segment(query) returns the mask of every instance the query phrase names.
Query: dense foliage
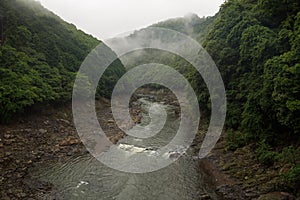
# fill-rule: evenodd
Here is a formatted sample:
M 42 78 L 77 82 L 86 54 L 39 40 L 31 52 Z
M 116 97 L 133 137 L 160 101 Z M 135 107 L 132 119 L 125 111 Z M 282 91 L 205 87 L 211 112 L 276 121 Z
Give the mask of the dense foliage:
M 161 27 L 171 29 L 188 35 L 198 40 L 211 55 L 220 71 L 225 84 L 228 103 L 226 126 L 229 131 L 228 138 L 231 149 L 237 148 L 251 142 L 257 142 L 257 146 L 263 142 L 280 150 L 289 145 L 299 146 L 300 122 L 300 14 L 300 1 L 292 0 L 228 0 L 221 7 L 220 11 L 215 17 L 200 18 L 195 15 L 189 15 L 184 17 L 169 20 L 152 25 L 154 27 Z M 171 66 L 180 72 L 190 81 L 198 96 L 202 113 L 209 113 L 210 107 L 209 95 L 201 75 L 196 72 L 192 66 L 183 59 L 169 53 L 156 50 L 144 50 L 132 54 L 124 65 L 129 69 L 140 64 L 155 62 Z M 137 32 L 128 37 L 135 37 Z
M 40 102 L 64 102 L 70 100 L 71 98 L 73 84 L 76 73 L 88 53 L 100 43 L 97 39 L 80 31 L 73 25 L 65 22 L 55 15 L 41 6 L 39 2 L 26 0 L 0 0 L 0 24 L 3 28 L 1 32 L 0 63 L 0 121 L 7 121 L 13 114 L 21 111 L 30 106 Z M 99 86 L 98 95 L 105 96 L 109 96 L 111 91 L 111 87 L 125 71 L 120 61 L 116 61 L 111 69 L 107 71 Z
M 276 163 L 289 163 L 292 167 L 284 177 L 289 183 L 292 189 L 299 188 L 300 178 L 300 139 L 300 32 L 300 2 L 296 0 L 228 0 L 222 6 L 208 34 L 204 40 L 203 44 L 216 63 L 222 75 L 225 84 L 228 104 L 226 125 L 227 129 L 227 141 L 229 149 L 234 150 L 249 143 L 254 144 L 258 161 L 266 165 L 272 165 Z M 206 87 L 200 79 L 195 78 L 197 88 Z M 201 92 L 205 96 L 206 92 Z
M 226 86 L 228 102 L 228 108 L 227 127 L 237 130 L 241 130 L 245 135 L 246 140 L 263 140 L 272 145 L 288 142 L 299 142 L 300 126 L 300 23 L 300 2 L 295 0 L 228 0 L 222 7 L 212 28 L 205 40 L 204 45 L 206 49 L 214 59 L 222 74 Z
M 191 23 L 187 20 L 180 19 L 170 20 L 154 25 L 176 30 L 189 35 L 198 40 L 213 58 L 223 78 L 226 90 L 227 100 L 226 136 L 227 150 L 235 150 L 248 144 L 252 147 L 258 161 L 265 166 L 289 166 L 288 170 L 279 174 L 283 181 L 285 189 L 295 193 L 299 193 L 300 177 L 300 55 L 300 2 L 296 0 L 227 0 L 221 7 L 220 11 L 213 17 L 204 19 L 199 23 Z M 202 114 L 209 117 L 210 105 L 210 97 L 200 74 L 194 70 L 191 66 L 180 59 L 164 54 L 157 54 L 155 58 L 145 56 L 148 61 L 157 60 L 167 65 L 172 66 L 186 76 L 191 83 L 197 94 Z
M 201 42 L 214 60 L 221 73 L 225 84 L 228 104 L 226 124 L 228 149 L 234 150 L 249 143 L 254 143 L 258 161 L 266 165 L 272 165 L 276 162 L 292 164 L 292 168 L 284 177 L 295 186 L 300 184 L 299 164 L 300 158 L 299 144 L 300 126 L 300 2 L 296 0 L 228 0 L 222 5 L 218 14 L 214 17 L 201 19 L 196 16 L 174 19 L 159 23 L 152 26 L 172 29 L 187 34 Z M 182 59 L 164 52 L 149 50 L 143 52 L 138 52 L 134 58 L 135 63 L 128 62 L 126 67 L 130 68 L 136 65 L 151 62 L 161 63 L 175 68 L 189 80 L 197 93 L 202 113 L 209 113 L 210 108 L 209 95 L 206 86 L 201 77 L 191 66 Z
M 215 20 L 215 17 L 204 17 L 200 18 L 195 14 L 189 14 L 185 16 L 184 17 L 171 19 L 157 23 L 149 27 L 158 27 L 165 28 L 180 32 L 190 36 L 196 39 L 201 42 L 205 37 L 209 31 L 213 21 Z

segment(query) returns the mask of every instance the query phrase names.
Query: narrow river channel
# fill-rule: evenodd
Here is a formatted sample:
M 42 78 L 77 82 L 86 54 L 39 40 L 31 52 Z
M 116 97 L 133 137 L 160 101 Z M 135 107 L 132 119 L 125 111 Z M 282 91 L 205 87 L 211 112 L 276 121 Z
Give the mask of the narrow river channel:
M 37 178 L 51 183 L 56 187 L 55 199 L 79 200 L 86 199 L 109 200 L 115 199 L 118 200 L 197 200 L 202 192 L 197 161 L 193 160 L 191 152 L 183 153 L 183 147 L 179 147 L 164 158 L 167 159 L 172 159 L 177 156 L 182 155 L 177 161 L 167 167 L 157 171 L 148 173 L 136 174 L 126 173 L 117 171 L 106 166 L 88 154 L 80 157 L 70 158 L 66 163 L 57 163 L 50 166 L 37 167 L 33 175 Z M 131 154 L 148 151 L 154 155 L 156 149 L 167 144 L 176 134 L 180 119 L 176 116 L 174 107 L 170 105 L 165 105 L 161 103 L 160 105 L 164 106 L 168 115 L 165 126 L 161 132 L 154 137 L 144 139 L 140 139 L 128 136 L 118 142 L 117 148 L 121 148 Z M 142 104 L 144 110 L 150 108 L 153 102 L 146 98 L 142 98 L 137 101 Z M 145 112 L 140 125 L 145 125 L 149 123 L 150 117 Z

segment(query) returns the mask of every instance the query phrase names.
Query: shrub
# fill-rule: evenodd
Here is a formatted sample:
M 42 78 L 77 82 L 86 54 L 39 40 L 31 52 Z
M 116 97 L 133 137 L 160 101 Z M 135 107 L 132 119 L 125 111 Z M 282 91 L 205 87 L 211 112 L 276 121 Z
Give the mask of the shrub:
M 295 166 L 291 169 L 285 174 L 283 176 L 286 181 L 293 186 L 299 187 L 300 183 L 300 166 L 299 164 Z
M 238 148 L 243 146 L 247 144 L 247 139 L 246 135 L 242 133 L 239 131 L 228 130 L 227 133 L 226 137 L 227 143 L 227 149 L 230 150 L 236 150 Z
M 290 147 L 285 147 L 282 151 L 279 156 L 280 161 L 284 163 L 287 163 L 296 164 L 297 158 L 299 157 L 300 153 L 299 149 L 294 148 L 293 146 L 288 146 Z
M 261 163 L 269 166 L 274 164 L 275 161 L 278 160 L 279 154 L 276 152 L 272 151 L 270 146 L 267 144 L 266 144 L 264 140 L 260 142 L 256 150 L 256 155 L 259 162 Z

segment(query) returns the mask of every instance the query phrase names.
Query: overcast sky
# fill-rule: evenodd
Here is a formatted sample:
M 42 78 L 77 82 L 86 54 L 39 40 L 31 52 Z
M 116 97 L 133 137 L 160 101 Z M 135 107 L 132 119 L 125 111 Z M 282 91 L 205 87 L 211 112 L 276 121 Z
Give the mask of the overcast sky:
M 169 18 L 180 17 L 190 13 L 195 13 L 200 16 L 211 16 L 218 12 L 220 6 L 225 0 L 39 0 L 44 6 L 58 15 L 65 20 L 76 25 L 80 29 L 95 36 L 100 39 L 105 39 L 134 30 L 139 29 Z

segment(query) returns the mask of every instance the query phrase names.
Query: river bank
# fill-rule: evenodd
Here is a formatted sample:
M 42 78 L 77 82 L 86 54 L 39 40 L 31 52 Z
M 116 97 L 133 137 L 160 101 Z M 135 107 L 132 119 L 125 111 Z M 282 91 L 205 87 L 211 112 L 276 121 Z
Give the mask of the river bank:
M 6 125 L 0 125 L 0 200 L 17 199 L 37 199 L 52 191 L 54 186 L 47 182 L 42 182 L 31 177 L 29 171 L 35 168 L 35 166 L 45 163 L 49 163 L 62 162 L 70 157 L 74 157 L 84 155 L 88 153 L 78 136 L 73 123 L 72 115 L 71 104 L 55 107 L 51 106 L 47 106 L 42 109 L 33 110 L 25 116 L 18 116 L 13 121 Z M 96 102 L 97 115 L 100 124 L 113 144 L 115 143 L 125 135 L 117 126 L 113 121 L 109 100 L 101 99 Z M 139 111 L 135 108 L 131 110 L 135 123 L 140 120 Z
M 222 136 L 210 154 L 205 159 L 199 160 L 200 175 L 204 181 L 206 190 L 213 198 L 225 200 L 253 199 L 254 200 L 292 200 L 299 199 L 299 191 L 294 191 L 294 195 L 289 185 L 283 177 L 282 174 L 288 172 L 290 165 L 276 164 L 273 166 L 266 166 L 258 162 L 255 152 L 254 144 L 251 144 L 233 151 L 228 150 L 225 137 L 225 132 Z
M 50 183 L 35 179 L 29 173 L 38 165 L 64 162 L 71 157 L 78 157 L 89 154 L 88 153 L 78 137 L 72 121 L 72 116 L 71 105 L 65 105 L 57 108 L 49 107 L 41 112 L 34 112 L 28 116 L 16 118 L 11 124 L 0 126 L 1 135 L 0 136 L 0 161 L 1 167 L 0 174 L 1 178 L 0 181 L 1 199 L 47 199 L 55 190 L 55 186 Z M 226 151 L 226 142 L 222 137 L 212 152 L 206 159 L 199 160 L 199 170 L 202 181 L 207 192 L 199 194 L 199 199 L 295 199 L 292 195 L 285 193 L 276 173 L 282 169 L 269 169 L 259 165 L 255 159 L 255 156 L 250 145 L 239 149 L 234 152 Z M 97 115 L 101 126 L 112 142 L 116 143 L 125 136 L 123 132 L 119 130 L 113 120 L 109 101 L 105 99 L 100 99 L 96 104 Z M 157 101 L 177 107 L 174 113 L 179 114 L 180 110 L 174 96 L 167 92 L 161 91 L 158 93 L 145 88 L 132 98 L 132 103 L 144 95 L 149 96 Z M 200 129 L 198 134 L 194 142 L 193 147 L 197 153 L 206 130 L 205 124 Z M 139 104 L 132 104 L 131 114 L 135 122 L 141 121 L 141 109 Z

